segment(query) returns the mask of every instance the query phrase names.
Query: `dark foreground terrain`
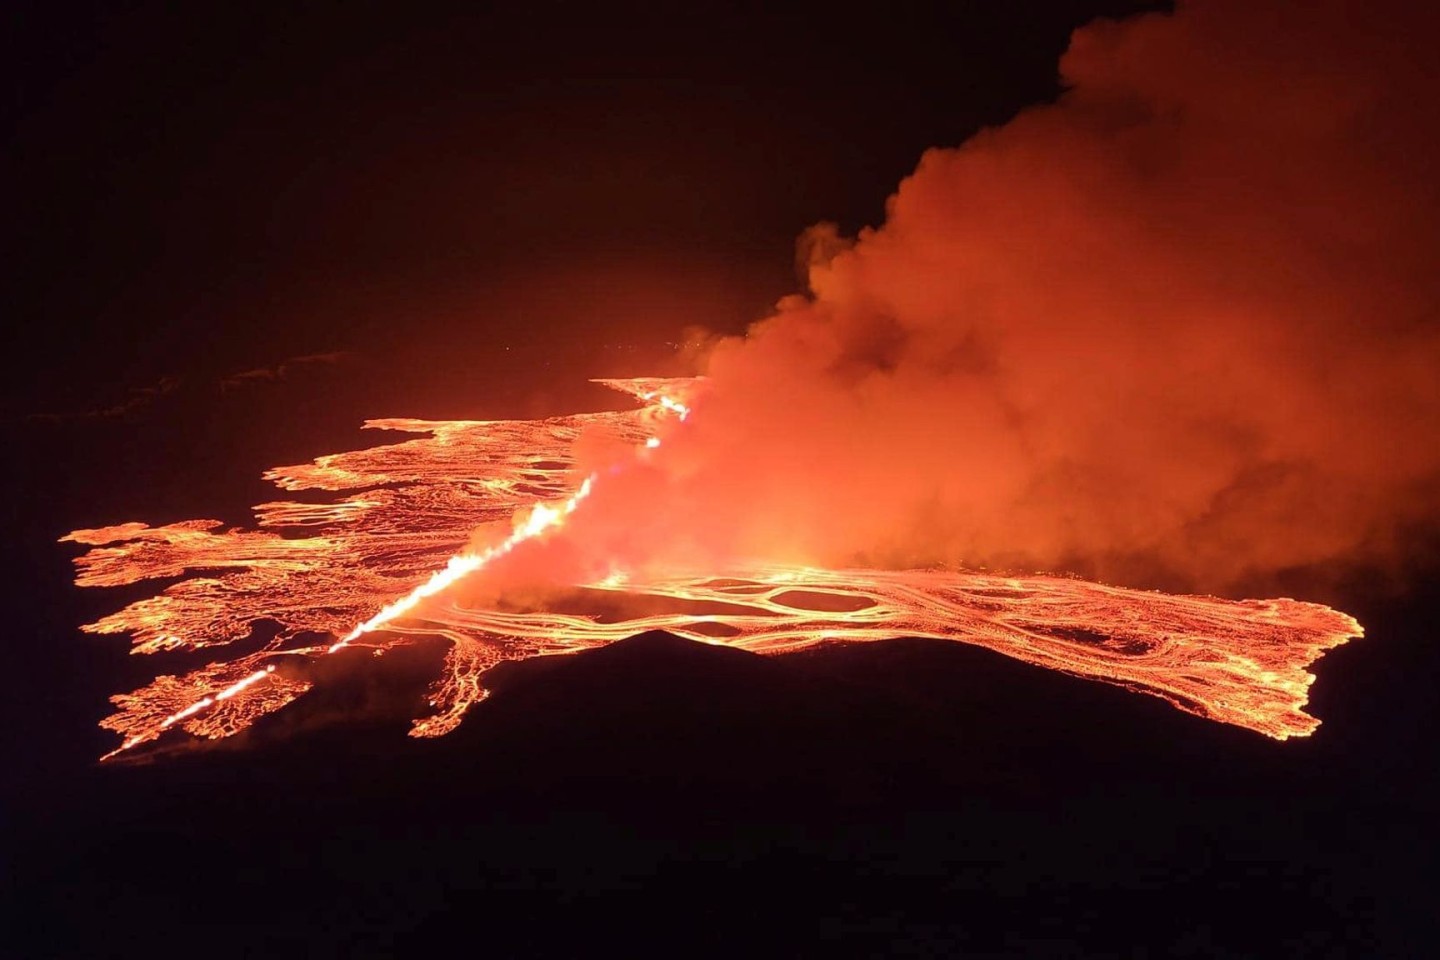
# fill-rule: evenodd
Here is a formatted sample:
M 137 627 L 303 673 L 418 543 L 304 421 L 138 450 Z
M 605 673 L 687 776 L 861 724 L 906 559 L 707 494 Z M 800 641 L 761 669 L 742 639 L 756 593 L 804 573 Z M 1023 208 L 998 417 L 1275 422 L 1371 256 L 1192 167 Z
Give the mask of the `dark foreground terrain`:
M 7 843 L 5 954 L 16 956 L 532 956 L 745 954 L 799 956 L 1421 956 L 1430 952 L 1436 788 L 1428 683 L 1435 657 L 1393 612 L 1358 610 L 1372 634 L 1325 659 L 1312 705 L 1326 721 L 1315 738 L 1283 744 L 1180 714 L 1157 700 L 1029 667 L 976 648 L 907 640 L 766 659 L 655 633 L 580 656 L 509 665 L 494 673 L 494 692 L 450 738 L 408 740 L 403 719 L 435 649 L 399 655 L 382 676 L 359 668 L 289 719 L 271 718 L 233 748 L 176 753 L 154 763 L 89 767 L 19 785 Z M 329 722 L 360 709 L 368 720 Z

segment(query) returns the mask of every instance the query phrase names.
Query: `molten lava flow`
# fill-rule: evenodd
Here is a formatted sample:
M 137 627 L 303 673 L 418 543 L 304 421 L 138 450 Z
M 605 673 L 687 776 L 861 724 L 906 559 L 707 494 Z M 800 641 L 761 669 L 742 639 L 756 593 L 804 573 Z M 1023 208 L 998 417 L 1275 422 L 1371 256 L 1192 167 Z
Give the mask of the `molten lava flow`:
M 454 729 L 470 705 L 485 697 L 482 674 L 499 661 L 580 651 L 652 628 L 761 653 L 782 653 L 825 642 L 866 641 L 902 636 L 929 637 L 979 644 L 1017 659 L 1163 697 L 1183 710 L 1280 738 L 1311 733 L 1319 721 L 1303 712 L 1312 678 L 1306 668 L 1326 650 L 1362 632 L 1353 618 L 1319 605 L 1290 600 L 1242 601 L 1164 595 L 1054 577 L 1011 578 L 940 571 L 829 570 L 758 565 L 703 576 L 638 579 L 620 572 L 573 592 L 596 603 L 618 595 L 662 611 L 603 621 L 592 609 L 575 612 L 471 609 L 446 600 L 448 587 L 559 525 L 586 500 L 598 478 L 575 470 L 574 446 L 582 431 L 603 427 L 648 456 L 691 412 L 687 399 L 694 381 L 650 380 L 600 381 L 640 399 L 641 409 L 531 421 L 370 420 L 365 426 L 421 435 L 408 440 L 271 470 L 266 476 L 283 489 L 342 492 L 329 503 L 270 502 L 255 508 L 261 531 L 224 530 L 218 521 L 190 521 L 155 528 L 138 522 L 73 532 L 63 539 L 92 547 L 75 561 L 80 586 L 118 586 L 156 578 L 182 577 L 158 593 L 84 627 L 92 633 L 130 633 L 135 653 L 175 655 L 248 642 L 260 647 L 112 698 L 118 710 L 101 724 L 124 738 L 112 756 L 178 729 L 202 738 L 229 737 L 311 689 L 303 670 L 285 667 L 363 645 L 379 654 L 422 636 L 449 641 L 444 673 L 431 690 L 432 713 L 415 721 L 413 736 L 436 736 Z M 476 527 L 518 517 L 509 535 L 483 548 L 471 543 Z M 269 640 L 252 640 L 261 622 L 279 624 Z
M 561 523 L 590 494 L 595 476 L 589 475 L 581 484 L 578 490 L 557 509 L 541 504 L 535 504 L 525 521 L 518 526 L 512 535 L 498 545 L 476 553 L 464 553 L 451 557 L 445 567 L 403 597 L 387 605 L 372 617 L 356 626 L 344 637 L 328 648 L 327 653 L 335 653 L 360 637 L 381 628 L 412 610 L 424 600 L 448 588 L 465 576 L 478 570 L 496 558 L 512 551 L 518 544 L 536 537 Z M 658 440 L 652 437 L 645 444 L 651 448 Z

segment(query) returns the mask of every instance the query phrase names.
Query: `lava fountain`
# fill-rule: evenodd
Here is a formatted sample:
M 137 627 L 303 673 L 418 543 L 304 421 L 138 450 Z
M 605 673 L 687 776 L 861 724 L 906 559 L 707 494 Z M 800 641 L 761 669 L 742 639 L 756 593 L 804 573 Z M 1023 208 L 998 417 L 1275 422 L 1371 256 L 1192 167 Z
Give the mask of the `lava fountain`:
M 207 740 L 228 737 L 302 696 L 314 682 L 286 665 L 364 646 L 377 654 L 437 635 L 449 642 L 442 673 L 429 692 L 430 713 L 413 721 L 412 736 L 438 736 L 455 729 L 470 705 L 484 698 L 483 673 L 501 661 L 583 651 L 653 628 L 763 654 L 787 653 L 821 644 L 920 636 L 979 645 L 1029 663 L 1155 695 L 1190 713 L 1281 739 L 1310 734 L 1320 722 L 1303 711 L 1314 676 L 1307 669 L 1325 651 L 1363 633 L 1354 618 L 1321 605 L 1289 599 L 1235 601 L 1205 596 L 1174 596 L 1054 576 L 1011 577 L 945 570 L 830 569 L 761 563 L 693 575 L 654 576 L 619 569 L 594 582 L 568 584 L 583 596 L 623 595 L 648 612 L 619 617 L 464 605 L 451 588 L 521 545 L 559 529 L 605 478 L 577 467 L 576 442 L 587 429 L 604 428 L 632 445 L 635 457 L 662 456 L 665 433 L 684 426 L 696 380 L 633 379 L 599 381 L 636 397 L 637 409 L 528 421 L 370 420 L 365 427 L 413 434 L 410 439 L 270 470 L 265 477 L 287 492 L 325 491 L 327 503 L 280 500 L 255 507 L 259 530 L 227 529 L 217 520 L 195 520 L 155 527 L 138 522 L 72 532 L 61 539 L 91 548 L 76 559 L 78 585 L 103 588 L 178 577 L 161 591 L 82 628 L 91 633 L 131 635 L 134 654 L 200 653 L 214 657 L 207 665 L 111 698 L 118 710 L 101 723 L 123 739 L 106 759 L 178 731 Z M 474 542 L 476 527 L 511 520 L 511 533 L 481 547 Z M 255 648 L 261 622 L 279 627 Z

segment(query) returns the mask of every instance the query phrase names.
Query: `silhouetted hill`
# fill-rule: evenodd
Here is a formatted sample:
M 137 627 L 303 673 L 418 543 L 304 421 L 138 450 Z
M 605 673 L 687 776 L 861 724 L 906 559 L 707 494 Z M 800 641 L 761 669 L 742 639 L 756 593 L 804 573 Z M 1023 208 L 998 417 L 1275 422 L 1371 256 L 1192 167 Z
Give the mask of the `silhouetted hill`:
M 93 768 L 28 816 L 18 845 L 17 926 L 23 956 L 180 954 L 203 942 L 207 955 L 434 953 L 455 942 L 500 955 L 579 955 L 622 938 L 635 952 L 904 954 L 906 949 L 1007 956 L 1132 954 L 1141 946 L 1178 956 L 1377 955 L 1413 940 L 1424 921 L 1409 876 L 1423 866 L 1420 819 L 1409 822 L 1374 787 L 1323 767 L 1325 739 L 1283 745 L 1182 714 L 1155 699 L 1027 666 L 978 648 L 907 639 L 769 658 L 650 632 L 590 653 L 508 664 L 492 672 L 493 692 L 452 736 L 423 742 L 404 737 L 403 713 L 257 734 L 245 748 L 190 752 L 147 766 Z M 387 664 L 387 675 L 406 676 L 404 662 Z

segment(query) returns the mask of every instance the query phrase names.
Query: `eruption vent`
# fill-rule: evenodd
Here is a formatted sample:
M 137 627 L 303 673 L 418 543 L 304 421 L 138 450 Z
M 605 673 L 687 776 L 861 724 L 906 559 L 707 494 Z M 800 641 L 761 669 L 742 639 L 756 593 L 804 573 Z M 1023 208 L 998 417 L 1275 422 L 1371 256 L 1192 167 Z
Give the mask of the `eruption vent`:
M 82 586 L 117 586 L 165 576 L 185 579 L 84 628 L 95 633 L 130 633 L 136 653 L 219 652 L 248 639 L 258 621 L 277 621 L 281 629 L 261 647 L 113 698 L 118 710 L 101 724 L 124 738 L 112 756 L 178 729 L 201 738 L 227 738 L 309 690 L 303 663 L 355 646 L 381 652 L 423 637 L 443 637 L 450 645 L 442 674 L 430 693 L 431 712 L 415 721 L 412 735 L 437 736 L 454 729 L 469 706 L 485 696 L 481 675 L 500 661 L 587 650 L 651 628 L 760 653 L 785 653 L 827 642 L 859 642 L 902 636 L 929 637 L 978 644 L 1025 661 L 1160 696 L 1187 711 L 1280 738 L 1309 733 L 1319 722 L 1302 711 L 1312 677 L 1305 668 L 1325 650 L 1361 632 L 1353 619 L 1326 607 L 1292 600 L 1235 601 L 1130 590 L 1059 577 L 1005 577 L 935 570 L 826 569 L 769 563 L 669 575 L 612 567 L 601 576 L 560 585 L 608 610 L 620 598 L 621 617 L 461 603 L 462 586 L 506 577 L 499 561 L 517 562 L 527 546 L 552 569 L 583 569 L 571 560 L 556 567 L 543 539 L 589 507 L 589 495 L 683 440 L 695 381 L 604 381 L 641 399 L 640 409 L 534 421 L 369 421 L 367 427 L 416 433 L 413 439 L 272 470 L 266 476 L 287 491 L 322 490 L 336 494 L 328 503 L 270 502 L 256 507 L 260 531 L 224 530 L 217 521 L 192 521 L 156 528 L 137 523 L 73 532 L 63 539 L 92 547 L 76 560 Z M 597 429 L 624 440 L 631 457 L 588 474 L 576 467 L 577 443 Z M 476 539 L 476 521 L 512 522 L 507 535 Z

